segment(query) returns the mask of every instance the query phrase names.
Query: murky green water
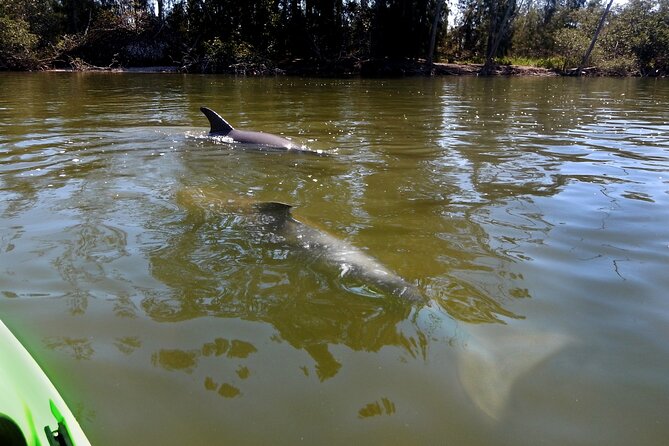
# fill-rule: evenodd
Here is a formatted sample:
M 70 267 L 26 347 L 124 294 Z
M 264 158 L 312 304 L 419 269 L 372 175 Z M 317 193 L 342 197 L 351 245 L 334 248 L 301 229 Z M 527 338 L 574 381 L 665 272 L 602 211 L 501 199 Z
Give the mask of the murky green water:
M 212 76 L 0 73 L 0 316 L 46 368 L 95 445 L 142 444 L 324 444 L 593 445 L 663 444 L 669 436 L 669 84 L 666 80 L 453 78 L 392 80 L 244 79 Z M 294 217 L 359 248 L 417 287 L 426 302 L 412 305 L 319 261 L 319 253 L 291 247 L 278 235 L 249 224 L 252 203 L 269 201 L 292 203 Z M 197 109 L 203 104 L 217 110 L 234 125 L 287 135 L 331 156 L 315 156 L 245 150 L 206 137 L 207 122 Z

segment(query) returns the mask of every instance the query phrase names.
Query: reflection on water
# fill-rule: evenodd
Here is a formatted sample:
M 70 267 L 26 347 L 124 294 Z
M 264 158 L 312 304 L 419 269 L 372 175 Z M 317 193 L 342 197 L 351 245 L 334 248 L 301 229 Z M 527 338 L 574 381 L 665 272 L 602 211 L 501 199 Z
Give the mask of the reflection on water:
M 258 351 L 251 343 L 236 339 L 230 340 L 222 338 L 217 338 L 212 342 L 205 343 L 200 349 L 186 351 L 178 349 L 162 349 L 152 355 L 152 363 L 169 371 L 179 371 L 190 373 L 196 368 L 201 357 L 219 357 L 224 355 L 227 362 L 243 359 Z M 228 398 L 233 398 L 242 394 L 240 389 L 226 382 L 220 383 L 210 376 L 206 376 L 204 380 L 204 389 L 216 392 L 221 396 Z M 249 368 L 241 364 L 235 370 L 238 380 L 245 380 L 250 376 L 251 372 Z
M 377 416 L 384 415 L 393 415 L 396 409 L 394 403 L 387 398 L 383 397 L 380 402 L 375 401 L 366 405 L 366 406 L 359 410 L 359 417 L 364 418 Z
M 136 350 L 141 347 L 141 341 L 138 337 L 134 336 L 127 336 L 121 337 L 116 339 L 115 345 L 118 349 L 118 350 L 127 355 L 131 354 Z
M 29 346 L 66 395 L 94 444 L 330 443 L 437 444 L 456 437 L 459 444 L 658 444 L 669 434 L 663 415 L 669 407 L 666 277 L 668 259 L 669 84 L 661 80 L 460 78 L 387 80 L 240 79 L 214 75 L 0 74 L 0 261 L 0 316 Z M 249 214 L 232 203 L 288 202 L 299 220 L 358 249 L 418 290 L 426 303 L 404 304 L 389 293 L 320 265 L 313 254 L 295 250 L 265 224 L 249 224 Z M 278 134 L 297 135 L 327 158 L 246 150 L 204 137 L 209 126 L 198 110 L 207 104 L 238 125 Z M 212 190 L 217 200 L 188 202 L 183 191 Z
M 88 360 L 92 358 L 95 352 L 93 346 L 92 348 L 90 339 L 82 338 L 76 338 L 63 337 L 59 338 L 52 338 L 45 341 L 47 348 L 60 352 L 62 354 L 68 355 L 78 360 Z

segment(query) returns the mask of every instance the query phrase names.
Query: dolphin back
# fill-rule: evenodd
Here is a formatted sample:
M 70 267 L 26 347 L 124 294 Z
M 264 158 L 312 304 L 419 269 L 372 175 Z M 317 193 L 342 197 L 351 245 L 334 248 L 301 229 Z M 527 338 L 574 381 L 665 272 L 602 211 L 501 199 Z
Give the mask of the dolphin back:
M 290 212 L 292 207 L 291 205 L 279 202 L 261 202 L 254 205 L 255 209 L 261 213 L 265 214 L 269 214 L 274 216 L 283 218 L 287 219 L 291 217 Z
M 206 116 L 209 121 L 210 125 L 210 133 L 225 136 L 233 130 L 233 127 L 218 114 L 214 111 L 206 107 L 200 107 L 200 111 Z
M 405 301 L 413 303 L 421 302 L 425 300 L 416 287 L 384 266 L 375 259 L 356 247 L 321 230 L 306 224 L 290 215 L 292 206 L 278 202 L 264 202 L 254 204 L 255 209 L 262 215 L 271 217 L 268 226 L 282 234 L 286 241 L 312 254 L 313 258 L 338 269 L 340 279 L 349 276 L 370 284 L 379 291 L 393 295 Z

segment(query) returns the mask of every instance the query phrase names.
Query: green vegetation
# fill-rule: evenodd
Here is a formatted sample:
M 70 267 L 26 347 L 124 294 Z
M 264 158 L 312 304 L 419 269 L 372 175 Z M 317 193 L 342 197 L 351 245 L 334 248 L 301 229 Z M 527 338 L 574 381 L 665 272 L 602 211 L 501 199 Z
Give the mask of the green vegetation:
M 596 30 L 608 1 L 586 0 L 462 0 L 447 2 L 440 0 L 0 0 L 0 69 L 29 70 L 52 68 L 100 68 L 168 65 L 194 72 L 270 73 L 279 70 L 300 73 L 342 74 L 359 72 L 375 74 L 391 72 L 421 60 L 450 61 L 476 61 L 484 64 L 484 74 L 495 64 L 529 65 L 571 72 L 583 64 L 586 51 L 595 36 L 596 42 L 583 70 L 607 74 L 652 76 L 669 74 L 669 0 L 632 0 L 610 10 L 598 36 Z

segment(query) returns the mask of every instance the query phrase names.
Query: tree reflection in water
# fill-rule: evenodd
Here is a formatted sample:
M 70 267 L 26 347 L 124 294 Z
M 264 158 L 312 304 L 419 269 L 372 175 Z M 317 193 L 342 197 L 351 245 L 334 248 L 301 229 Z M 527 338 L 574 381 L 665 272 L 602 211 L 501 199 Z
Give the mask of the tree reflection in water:
M 268 322 L 277 330 L 281 339 L 295 348 L 307 352 L 316 363 L 315 370 L 320 381 L 326 380 L 336 375 L 342 367 L 330 350 L 332 345 L 344 345 L 353 350 L 376 351 L 387 345 L 399 346 L 413 357 L 427 357 L 427 338 L 415 325 L 409 335 L 400 329 L 400 323 L 410 318 L 415 308 L 395 297 L 383 295 L 365 284 L 340 278 L 335 271 L 327 271 L 312 257 L 296 251 L 264 221 L 249 211 L 249 203 L 221 198 L 206 204 L 188 202 L 189 195 L 181 195 L 178 201 L 187 209 L 178 231 L 164 247 L 150 253 L 151 271 L 154 277 L 170 287 L 169 294 L 148 294 L 142 301 L 142 308 L 153 318 L 160 321 L 179 321 L 205 316 L 211 316 Z M 217 339 L 197 351 L 181 352 L 162 350 L 154 356 L 154 363 L 169 369 L 181 368 L 187 371 L 200 356 L 225 354 L 229 357 L 243 358 L 242 351 L 255 352 L 255 347 L 240 340 Z M 214 387 L 214 380 L 210 378 L 205 387 Z M 240 347 L 248 344 L 246 351 Z

